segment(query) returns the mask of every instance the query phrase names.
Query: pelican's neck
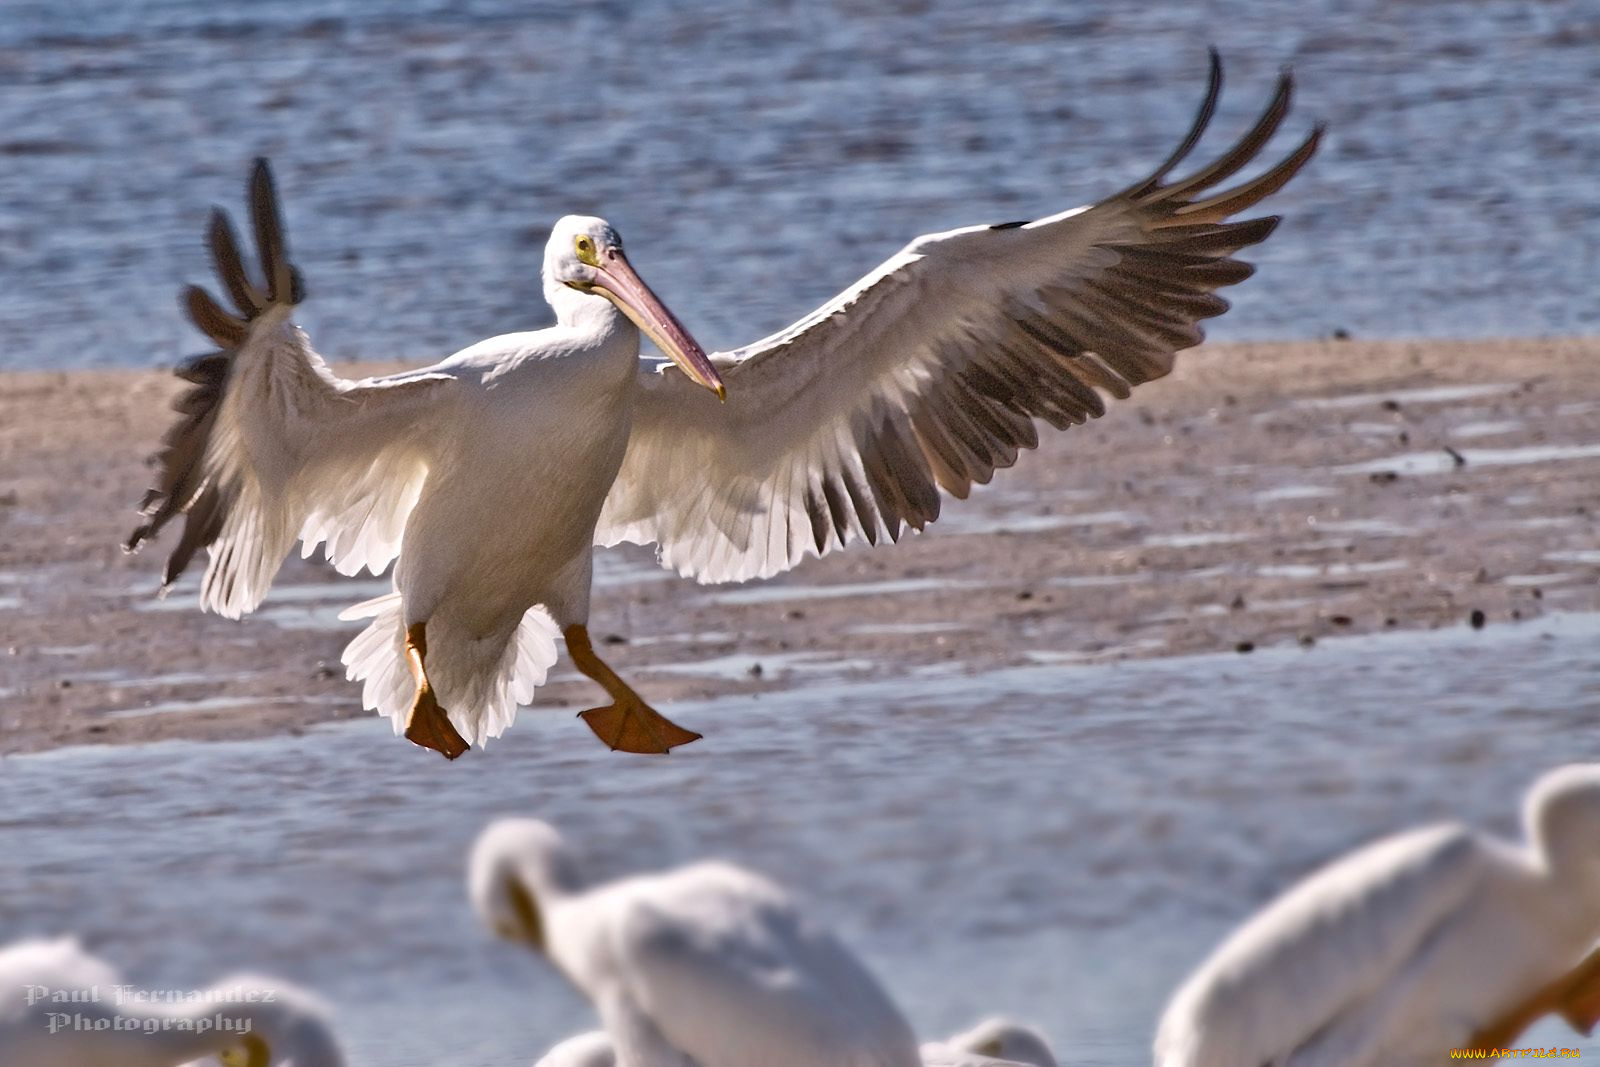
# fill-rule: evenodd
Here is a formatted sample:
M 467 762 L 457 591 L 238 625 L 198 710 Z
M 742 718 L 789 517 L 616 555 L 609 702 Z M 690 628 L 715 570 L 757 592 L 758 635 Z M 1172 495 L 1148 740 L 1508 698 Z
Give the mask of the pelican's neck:
M 558 325 L 573 329 L 607 331 L 631 324 L 611 300 L 595 294 L 582 292 L 547 278 L 544 284 L 544 296 L 556 315 Z

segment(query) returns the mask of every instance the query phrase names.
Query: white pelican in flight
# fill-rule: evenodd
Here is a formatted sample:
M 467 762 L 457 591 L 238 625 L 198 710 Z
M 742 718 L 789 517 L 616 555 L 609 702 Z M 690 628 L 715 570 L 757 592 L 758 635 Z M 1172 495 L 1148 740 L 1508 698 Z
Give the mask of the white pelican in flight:
M 1398 834 L 1354 851 L 1307 877 L 1252 917 L 1224 941 L 1174 995 L 1159 1025 L 1154 1047 L 1156 1067 L 1408 1067 L 1447 1061 L 1453 1048 L 1507 1048 L 1529 1024 L 1554 1011 L 1586 1033 L 1600 1017 L 1600 955 L 1585 957 L 1600 936 L 1600 764 L 1570 765 L 1548 773 L 1532 785 L 1524 806 L 1525 843 L 1510 844 L 1453 823 Z
M 345 1061 L 327 1019 L 325 1007 L 308 993 L 281 981 L 242 975 L 225 979 L 192 999 L 137 1001 L 137 990 L 118 991 L 124 983 L 112 967 L 85 952 L 73 938 L 17 942 L 0 950 L 0 1063 L 7 1067 L 178 1067 L 183 1064 L 220 1062 L 226 1067 L 343 1067 Z M 216 1025 L 219 1016 L 236 1030 Z
M 587 883 L 581 865 L 552 827 L 533 819 L 501 819 L 482 831 L 469 860 L 469 892 L 478 916 L 493 933 L 537 950 L 594 1004 L 620 1064 L 632 1067 L 920 1067 L 917 1043 L 895 1004 L 858 959 L 779 887 L 755 873 L 716 861 L 594 885 Z
M 227 216 L 215 212 L 208 238 L 234 313 L 194 286 L 185 293 L 190 316 L 222 349 L 179 368 L 193 387 L 180 398 L 130 551 L 182 514 L 185 526 L 163 572 L 170 586 L 202 546 L 210 552 L 200 605 L 234 619 L 257 607 L 297 538 L 307 556 L 319 545 L 342 574 L 394 566 L 394 592 L 345 613 L 373 620 L 343 654 L 350 678 L 364 680 L 363 703 L 390 717 L 407 738 L 452 757 L 503 732 L 554 663 L 558 632 L 578 668 L 604 688 L 613 702 L 582 717 L 609 747 L 656 754 L 699 737 L 656 712 L 596 655 L 587 633 L 594 545 L 656 544 L 663 565 L 707 584 L 767 577 L 860 539 L 872 545 L 924 527 L 940 514 L 940 489 L 960 498 L 1038 443 L 1038 420 L 1063 429 L 1104 413 L 1104 399 L 1171 372 L 1176 353 L 1202 341 L 1201 321 L 1229 307 L 1216 291 L 1253 273 L 1235 254 L 1271 234 L 1276 217 L 1229 221 L 1284 185 L 1316 151 L 1320 129 L 1259 177 L 1222 187 L 1252 162 L 1286 116 L 1293 85 L 1286 74 L 1263 117 L 1230 150 L 1185 178 L 1169 177 L 1207 128 L 1221 88 L 1220 64 L 1213 52 L 1209 89 L 1192 130 L 1152 175 L 1095 204 L 1033 221 L 982 225 L 919 237 L 845 292 L 777 335 L 708 357 L 630 268 L 617 232 L 601 218 L 565 217 L 556 223 L 544 253 L 543 286 L 556 326 L 484 340 L 426 369 L 354 382 L 334 375 L 289 318 L 305 291 L 288 258 L 275 190 L 264 161 L 251 179 L 251 207 L 264 278 L 249 278 Z M 671 361 L 639 360 L 641 330 Z
M 986 1019 L 970 1030 L 942 1041 L 924 1044 L 919 1051 L 921 1067 L 1059 1067 L 1045 1039 L 1036 1030 L 999 1018 Z M 615 1047 L 605 1031 L 593 1031 L 574 1036 L 556 1044 L 533 1067 L 617 1067 Z

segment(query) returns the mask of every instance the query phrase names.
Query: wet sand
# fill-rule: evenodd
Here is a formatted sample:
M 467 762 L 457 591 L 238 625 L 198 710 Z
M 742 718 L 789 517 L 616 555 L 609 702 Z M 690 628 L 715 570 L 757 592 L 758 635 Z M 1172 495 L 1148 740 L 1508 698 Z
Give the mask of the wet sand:
M 893 548 L 850 549 L 768 583 L 704 588 L 655 568 L 649 549 L 601 553 L 591 627 L 613 665 L 670 713 L 672 702 L 795 688 L 819 677 L 884 680 L 938 665 L 959 672 L 1307 644 L 1340 634 L 1439 627 L 1479 618 L 1487 627 L 1558 612 L 1600 610 L 1596 475 L 1600 468 L 1600 340 L 1565 339 L 1461 342 L 1310 342 L 1208 346 L 1185 355 L 1174 377 L 1149 386 L 1094 424 L 1055 435 L 967 502 L 949 501 L 944 519 Z M 169 738 L 228 739 L 298 732 L 316 723 L 363 715 L 356 686 L 344 680 L 338 654 L 361 624 L 335 622 L 337 611 L 384 588 L 381 579 L 343 579 L 322 563 L 290 561 L 260 612 L 239 624 L 199 613 L 191 579 L 164 601 L 154 597 L 165 541 L 135 558 L 120 552 L 176 380 L 159 372 L 15 372 L 0 378 L 0 753 Z M 571 714 L 599 696 L 562 662 L 528 714 Z M 576 721 L 567 730 L 574 746 L 596 743 Z

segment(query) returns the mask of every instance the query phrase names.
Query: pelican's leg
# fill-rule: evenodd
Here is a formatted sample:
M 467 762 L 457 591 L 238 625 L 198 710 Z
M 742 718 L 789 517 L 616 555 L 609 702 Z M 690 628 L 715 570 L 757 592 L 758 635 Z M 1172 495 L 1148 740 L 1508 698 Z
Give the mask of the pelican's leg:
M 1596 949 L 1572 970 L 1553 982 L 1541 988 L 1474 1035 L 1469 1048 L 1508 1048 L 1531 1026 L 1546 1015 L 1558 1012 L 1572 1027 L 1587 1035 L 1600 1020 L 1600 949 Z
M 676 725 L 651 707 L 595 654 L 585 625 L 572 625 L 563 631 L 570 655 L 580 671 L 603 687 L 614 701 L 611 705 L 584 711 L 580 715 L 599 738 L 611 749 L 644 754 L 665 754 L 672 748 L 699 739 L 702 735 Z
M 439 705 L 425 671 L 424 662 L 426 651 L 425 623 L 419 622 L 407 628 L 405 640 L 405 655 L 416 685 L 416 696 L 406 723 L 404 736 L 417 745 L 438 751 L 448 759 L 453 760 L 471 748 L 454 728 L 445 712 Z

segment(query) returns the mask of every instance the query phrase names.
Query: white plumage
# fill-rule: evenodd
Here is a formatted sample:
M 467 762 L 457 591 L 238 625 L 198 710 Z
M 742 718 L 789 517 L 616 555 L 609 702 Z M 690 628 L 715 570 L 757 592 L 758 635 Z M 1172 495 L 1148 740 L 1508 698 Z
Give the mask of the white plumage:
M 614 1048 L 608 1035 L 603 1031 L 590 1031 L 566 1039 L 554 1046 L 535 1063 L 534 1067 L 615 1067 L 616 1061 Z
M 194 1061 L 213 1063 L 218 1056 L 243 1067 L 343 1067 L 344 1061 L 322 1005 L 310 995 L 286 983 L 248 975 L 233 976 L 215 984 L 191 1002 L 136 1002 L 131 991 L 118 1002 L 118 988 L 123 981 L 112 967 L 85 952 L 74 939 L 22 941 L 0 949 L 0 1063 L 7 1067 L 174 1067 Z M 213 1024 L 219 1014 L 239 1028 L 230 1032 Z
M 1403 1067 L 1440 1063 L 1574 968 L 1600 936 L 1600 764 L 1566 766 L 1542 777 L 1531 789 L 1524 807 L 1525 842 L 1514 846 L 1454 823 L 1419 829 L 1374 842 L 1316 871 L 1249 919 L 1220 945 L 1172 997 L 1154 1039 L 1157 1067 Z
M 921 1054 L 924 1067 L 978 1067 L 982 1064 L 1007 1063 L 1036 1067 L 1058 1067 L 1057 1061 L 1047 1041 L 1037 1030 L 1002 1017 L 992 1017 L 983 1020 L 968 1030 L 939 1042 L 922 1045 Z
M 1096 204 L 1029 222 L 972 227 L 921 237 L 825 306 L 763 341 L 709 358 L 628 269 L 616 233 L 600 219 L 563 218 L 545 248 L 545 294 L 558 316 L 554 328 L 488 339 L 426 370 L 356 382 L 336 378 L 287 319 L 304 290 L 287 256 L 270 175 L 259 165 L 251 194 L 266 287 L 248 278 L 226 217 L 215 218 L 210 238 L 219 273 L 240 312 L 232 315 L 199 289 L 188 291 L 190 315 L 224 349 L 181 370 L 196 387 L 183 397 L 134 548 L 180 514 L 186 526 L 165 570 L 170 583 L 202 546 L 210 550 L 201 606 L 235 618 L 257 607 L 296 538 L 307 554 L 319 544 L 342 573 L 394 566 L 398 601 L 368 604 L 369 627 L 344 657 L 368 705 L 391 717 L 411 738 L 451 755 L 499 734 L 547 673 L 562 631 L 580 668 L 607 688 L 617 703 L 584 716 L 611 747 L 660 752 L 698 736 L 665 722 L 593 656 L 581 627 L 587 622 L 594 544 L 656 543 L 663 564 L 705 583 L 766 577 L 861 538 L 876 545 L 936 519 L 943 490 L 960 497 L 1038 443 L 1037 421 L 1062 429 L 1104 413 L 1104 399 L 1170 372 L 1176 352 L 1201 342 L 1200 322 L 1228 308 L 1215 291 L 1252 273 L 1234 254 L 1268 237 L 1276 218 L 1229 221 L 1286 183 L 1315 152 L 1318 132 L 1260 176 L 1217 191 L 1259 154 L 1286 115 L 1292 86 L 1286 76 L 1262 119 L 1223 156 L 1181 181 L 1167 177 L 1206 130 L 1221 87 L 1215 55 L 1210 86 L 1193 130 L 1152 176 Z M 638 326 L 673 360 L 640 363 Z M 450 729 L 428 724 L 445 708 Z
M 658 874 L 640 875 L 588 886 L 574 857 L 553 829 L 532 819 L 504 819 L 493 824 L 478 838 L 469 863 L 469 887 L 475 909 L 490 930 L 537 949 L 594 1004 L 622 1067 L 915 1067 L 920 1063 L 913 1034 L 887 994 L 854 955 L 767 878 L 724 863 L 702 863 Z
M 998 1018 L 986 1020 L 969 1030 L 940 1042 L 925 1043 L 919 1050 L 921 1067 L 1057 1067 L 1057 1062 L 1041 1035 L 1029 1028 Z M 533 1067 L 617 1067 L 615 1048 L 605 1031 L 592 1031 L 566 1039 L 550 1049 Z

